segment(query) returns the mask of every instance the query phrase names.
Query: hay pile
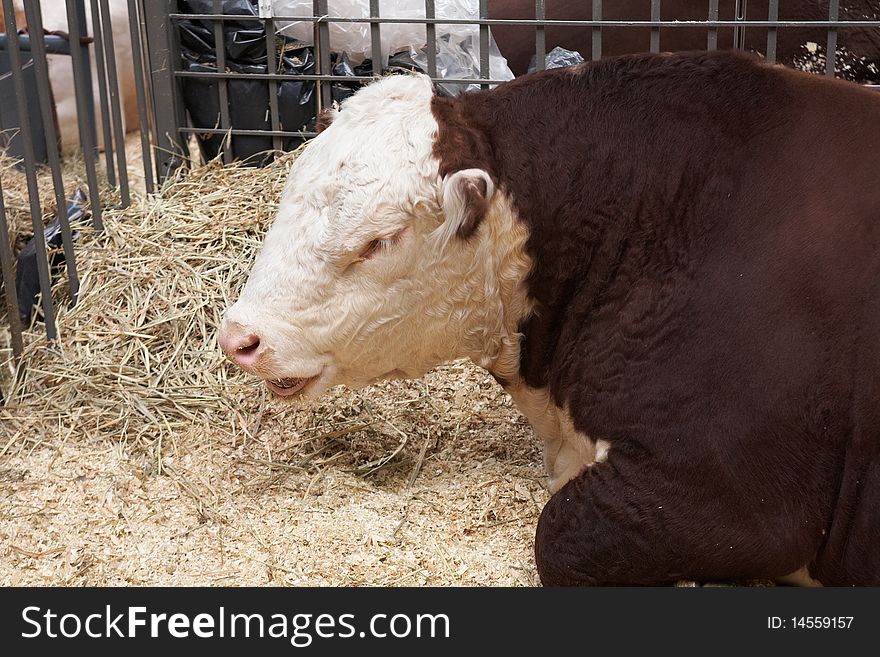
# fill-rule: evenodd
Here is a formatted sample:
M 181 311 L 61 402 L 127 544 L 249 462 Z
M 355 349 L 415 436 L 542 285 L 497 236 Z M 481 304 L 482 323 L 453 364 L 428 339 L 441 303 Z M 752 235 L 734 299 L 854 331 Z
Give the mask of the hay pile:
M 262 170 L 208 164 L 183 173 L 157 197 L 137 199 L 127 211 L 105 212 L 103 235 L 84 230 L 77 249 L 82 283 L 80 303 L 72 310 L 59 303 L 59 342 L 48 348 L 40 325 L 30 331 L 16 381 L 6 383 L 7 404 L 0 416 L 0 584 L 495 584 L 535 584 L 532 550 L 535 521 L 546 498 L 539 447 L 529 427 L 494 381 L 469 363 L 453 363 L 418 381 L 391 382 L 354 392 L 339 387 L 302 410 L 268 396 L 263 385 L 225 362 L 216 346 L 218 315 L 236 296 L 273 214 L 294 152 Z
M 58 321 L 64 332 L 56 348 L 46 348 L 39 339 L 32 340 L 26 352 L 20 386 L 9 395 L 27 406 L 42 409 L 44 414 L 74 418 L 80 429 L 90 435 L 112 435 L 147 449 L 195 426 L 214 426 L 227 411 L 230 391 L 235 397 L 236 381 L 244 385 L 248 378 L 225 364 L 215 345 L 220 312 L 234 296 L 259 245 L 260 235 L 275 214 L 277 191 L 293 155 L 287 155 L 274 166 L 259 172 L 243 168 L 222 168 L 215 162 L 171 183 L 163 197 L 140 203 L 124 212 L 105 212 L 105 234 L 84 234 L 77 252 L 81 270 L 80 302 L 71 310 L 60 305 Z

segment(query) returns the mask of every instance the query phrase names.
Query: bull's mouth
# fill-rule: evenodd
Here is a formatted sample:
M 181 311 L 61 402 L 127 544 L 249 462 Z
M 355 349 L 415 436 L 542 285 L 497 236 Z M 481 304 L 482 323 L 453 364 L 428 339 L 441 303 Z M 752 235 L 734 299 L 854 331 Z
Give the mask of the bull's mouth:
M 283 378 L 271 380 L 266 380 L 267 387 L 275 394 L 281 396 L 291 396 L 301 392 L 311 383 L 317 379 L 319 375 L 302 378 L 297 377 Z

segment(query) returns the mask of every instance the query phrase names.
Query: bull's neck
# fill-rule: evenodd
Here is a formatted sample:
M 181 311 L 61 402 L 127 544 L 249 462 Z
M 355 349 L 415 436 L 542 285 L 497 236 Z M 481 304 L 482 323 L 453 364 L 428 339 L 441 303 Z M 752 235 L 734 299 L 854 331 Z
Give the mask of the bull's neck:
M 470 356 L 504 382 L 522 378 L 535 387 L 545 384 L 544 375 L 561 323 L 553 315 L 567 308 L 566 299 L 598 292 L 583 289 L 592 279 L 600 287 L 625 244 L 631 227 L 618 219 L 638 216 L 640 174 L 621 165 L 630 159 L 618 157 L 612 142 L 596 126 L 582 124 L 586 116 L 597 116 L 587 104 L 581 112 L 571 104 L 589 103 L 590 86 L 576 73 L 550 72 L 505 84 L 493 90 L 433 101 L 432 110 L 440 126 L 434 152 L 440 161 L 440 175 L 467 168 L 486 169 L 496 182 L 501 197 L 496 204 L 497 213 L 482 231 L 489 234 L 489 244 L 520 265 L 496 265 L 496 277 L 505 283 L 499 295 L 502 299 L 503 319 L 497 323 L 487 316 L 486 321 L 496 327 L 489 342 Z M 639 153 L 632 153 L 631 161 L 637 161 Z
M 529 235 L 525 223 L 520 220 L 504 190 L 498 190 L 474 244 L 472 279 L 469 283 L 481 291 L 476 296 L 480 301 L 473 306 L 462 340 L 465 355 L 487 370 L 504 385 L 518 379 L 521 336 L 520 329 L 531 311 L 532 304 L 527 291 L 527 279 L 533 266 L 532 260 L 525 251 Z
M 491 90 L 435 101 L 434 112 L 440 126 L 437 152 L 441 159 L 441 173 L 472 167 L 487 170 L 505 194 L 513 216 L 518 216 L 528 237 L 522 251 L 532 264 L 523 293 L 531 302 L 520 327 L 522 349 L 518 371 L 531 387 L 543 387 L 563 328 L 591 323 L 595 309 L 624 297 L 648 270 L 670 271 L 680 266 L 679 249 L 695 250 L 707 218 L 724 216 L 724 204 L 737 184 L 738 174 L 721 154 L 736 152 L 755 129 L 766 122 L 747 105 L 739 115 L 726 111 L 711 72 L 718 67 L 706 65 L 703 79 L 694 79 L 694 69 L 671 58 L 645 56 L 622 62 L 603 63 L 527 76 Z M 742 65 L 727 62 L 733 84 Z M 675 234 L 675 241 L 664 240 L 664 234 Z

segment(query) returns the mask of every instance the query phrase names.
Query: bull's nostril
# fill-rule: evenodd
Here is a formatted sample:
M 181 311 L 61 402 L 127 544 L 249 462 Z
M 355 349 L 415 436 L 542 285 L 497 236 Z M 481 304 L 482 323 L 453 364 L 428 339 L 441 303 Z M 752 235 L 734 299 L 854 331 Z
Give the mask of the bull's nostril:
M 225 329 L 220 331 L 219 341 L 221 348 L 228 358 L 238 365 L 246 369 L 254 366 L 257 362 L 262 354 L 261 343 L 259 336 L 253 333 L 238 333 L 233 330 Z
M 248 357 L 256 353 L 260 345 L 260 340 L 258 336 L 254 335 L 250 335 L 245 338 L 240 346 L 235 349 L 236 355 Z

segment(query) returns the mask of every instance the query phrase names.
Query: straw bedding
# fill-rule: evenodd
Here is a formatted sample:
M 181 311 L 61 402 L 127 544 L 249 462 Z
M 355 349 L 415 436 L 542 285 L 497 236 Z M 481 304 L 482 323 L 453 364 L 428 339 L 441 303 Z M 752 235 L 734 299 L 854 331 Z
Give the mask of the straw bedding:
M 99 236 L 84 227 L 77 249 L 82 285 L 80 303 L 68 310 L 62 282 L 56 285 L 60 341 L 47 347 L 40 324 L 26 332 L 26 352 L 15 373 L 6 364 L 0 383 L 8 401 L 0 416 L 0 584 L 41 585 L 161 584 L 528 585 L 537 583 L 532 554 L 533 529 L 546 498 L 539 446 L 529 427 L 494 381 L 468 362 L 455 362 L 418 381 L 385 383 L 354 392 L 339 387 L 308 407 L 298 408 L 268 396 L 261 384 L 224 362 L 215 343 L 219 315 L 239 289 L 274 212 L 294 152 L 261 170 L 207 164 L 182 174 L 155 197 L 139 197 L 127 211 L 105 212 L 106 231 Z

